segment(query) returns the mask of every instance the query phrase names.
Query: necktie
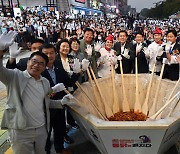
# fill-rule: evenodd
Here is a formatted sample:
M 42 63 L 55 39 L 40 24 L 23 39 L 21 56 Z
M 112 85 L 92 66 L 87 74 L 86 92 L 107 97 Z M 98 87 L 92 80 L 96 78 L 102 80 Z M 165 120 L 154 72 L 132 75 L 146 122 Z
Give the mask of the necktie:
M 169 53 L 172 54 L 172 47 L 170 47 Z

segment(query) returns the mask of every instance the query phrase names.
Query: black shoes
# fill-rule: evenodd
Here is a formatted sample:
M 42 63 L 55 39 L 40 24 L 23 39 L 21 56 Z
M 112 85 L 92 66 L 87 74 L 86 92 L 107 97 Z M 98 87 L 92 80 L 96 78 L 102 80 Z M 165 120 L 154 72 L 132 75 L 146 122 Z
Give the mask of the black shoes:
M 66 134 L 64 137 L 64 142 L 68 143 L 66 144 L 70 144 L 74 143 L 74 140 Z

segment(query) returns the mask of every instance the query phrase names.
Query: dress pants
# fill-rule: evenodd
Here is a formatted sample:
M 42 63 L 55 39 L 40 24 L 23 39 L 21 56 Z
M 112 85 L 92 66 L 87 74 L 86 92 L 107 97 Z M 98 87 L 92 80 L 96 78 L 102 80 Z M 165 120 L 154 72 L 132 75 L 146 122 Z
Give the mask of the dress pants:
M 65 110 L 63 109 L 50 109 L 50 131 L 49 131 L 46 145 L 46 149 L 47 153 L 50 153 L 51 145 L 51 140 L 50 142 L 51 137 L 52 129 L 53 131 L 53 136 L 55 151 L 59 153 L 60 152 L 64 149 L 64 138 L 66 129 L 65 116 Z
M 47 137 L 47 130 L 45 125 L 42 126 L 38 128 L 30 129 L 26 130 L 8 129 L 8 133 L 10 138 L 10 141 L 12 148 L 14 154 L 46 154 L 45 150 L 45 146 Z

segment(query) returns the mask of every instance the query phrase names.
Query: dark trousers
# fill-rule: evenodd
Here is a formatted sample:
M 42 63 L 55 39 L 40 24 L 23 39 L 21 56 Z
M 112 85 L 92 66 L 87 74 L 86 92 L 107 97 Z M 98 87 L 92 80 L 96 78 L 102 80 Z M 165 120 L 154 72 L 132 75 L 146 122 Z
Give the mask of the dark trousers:
M 50 142 L 51 136 L 52 129 L 54 131 L 54 135 L 53 135 L 55 151 L 57 152 L 61 152 L 64 148 L 64 136 L 66 131 L 65 114 L 65 110 L 63 109 L 50 109 L 50 131 L 49 131 L 46 145 L 46 149 L 47 153 L 50 153 L 51 145 L 51 140 Z

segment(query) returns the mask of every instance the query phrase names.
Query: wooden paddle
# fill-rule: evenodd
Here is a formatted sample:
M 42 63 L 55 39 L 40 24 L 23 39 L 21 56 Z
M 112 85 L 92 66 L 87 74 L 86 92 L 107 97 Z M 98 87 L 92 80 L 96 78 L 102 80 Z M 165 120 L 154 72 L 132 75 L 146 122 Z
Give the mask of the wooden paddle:
M 113 64 L 111 64 L 111 71 L 112 83 L 113 97 L 113 112 L 114 114 L 118 112 L 119 112 L 119 103 L 116 89 L 115 84 L 115 74 Z
M 177 80 L 176 84 L 173 89 L 167 100 L 168 101 L 169 101 L 176 89 L 180 81 L 180 79 L 178 79 L 178 82 Z M 171 108 L 171 109 L 166 117 L 169 117 L 172 113 L 174 108 Z M 174 106 L 175 108 L 175 105 Z
M 131 111 L 130 110 L 129 104 L 127 100 L 127 99 L 126 95 L 127 97 L 124 84 L 124 78 L 122 65 L 122 61 L 120 59 L 120 70 L 121 74 L 122 88 L 123 97 L 122 104 L 122 108 L 123 112 Z
M 101 99 L 99 98 L 97 93 L 96 90 L 95 86 L 94 86 L 92 78 L 88 67 L 87 72 L 88 76 L 92 87 L 93 93 L 95 97 L 96 103 L 97 104 L 100 111 L 104 116 L 105 114 L 105 112 L 101 102 Z
M 150 94 L 150 92 L 152 84 L 153 77 L 156 65 L 154 63 L 153 67 L 150 79 L 147 91 L 145 101 L 142 107 L 142 110 L 145 115 L 149 114 L 148 113 L 148 109 L 149 111 L 148 106 L 148 102 Z
M 97 106 L 95 105 L 86 92 L 83 88 L 79 83 L 78 81 L 75 83 L 78 88 L 82 91 L 89 100 L 91 104 L 97 112 L 102 119 L 105 120 L 110 121 L 102 114 L 101 113 Z
M 90 70 L 93 77 L 96 85 L 99 93 L 102 101 L 104 105 L 105 109 L 105 114 L 106 112 L 107 117 L 109 117 L 113 116 L 113 113 L 111 109 L 106 102 L 104 97 L 103 96 L 102 91 L 97 80 L 93 71 L 90 65 Z
M 160 84 L 162 79 L 162 76 L 164 71 L 165 63 L 163 63 L 161 70 L 161 71 L 158 84 L 156 90 L 154 99 L 151 109 L 150 107 L 149 114 L 147 115 L 151 116 L 155 113 L 156 109 L 156 102 L 158 97 L 158 93 L 160 88 Z
M 176 94 L 162 107 L 153 115 L 149 118 L 151 120 L 155 120 L 158 115 L 171 103 L 174 99 L 176 99 L 180 92 Z M 179 101 L 179 98 L 178 99 Z
M 134 107 L 134 111 L 136 111 L 141 112 L 142 110 L 141 109 L 141 105 L 139 99 L 139 91 L 138 78 L 138 70 L 137 57 L 135 59 L 135 66 L 136 80 L 136 99 Z

